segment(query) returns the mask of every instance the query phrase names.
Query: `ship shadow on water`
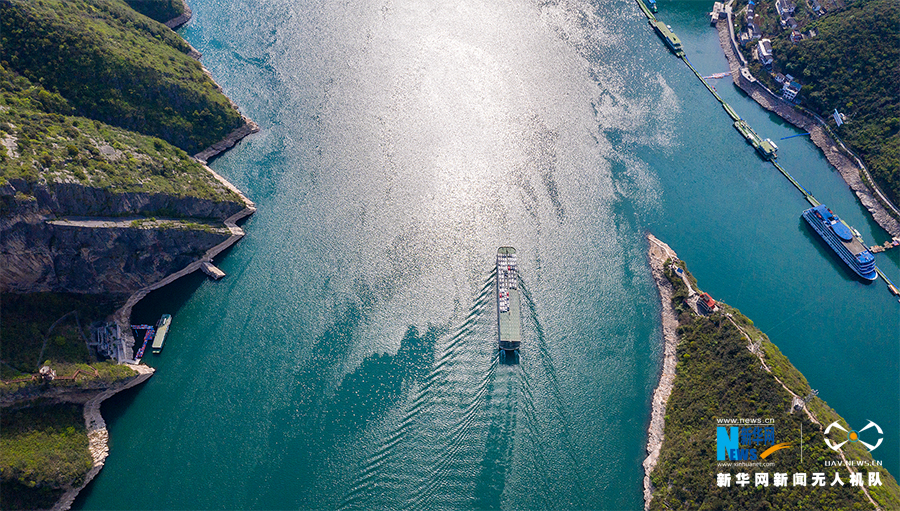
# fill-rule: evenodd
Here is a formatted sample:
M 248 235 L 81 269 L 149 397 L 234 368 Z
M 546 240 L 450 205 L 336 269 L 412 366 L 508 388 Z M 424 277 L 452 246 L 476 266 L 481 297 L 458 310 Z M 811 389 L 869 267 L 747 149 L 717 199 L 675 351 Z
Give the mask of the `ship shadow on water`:
M 520 361 L 519 352 L 517 351 L 507 351 L 499 350 L 499 364 L 507 366 L 514 366 L 519 365 Z
M 520 370 L 501 364 L 497 346 L 494 309 L 496 296 L 495 277 L 492 271 L 481 283 L 469 306 L 452 329 L 437 335 L 434 354 L 430 364 L 421 364 L 424 371 L 408 389 L 401 392 L 392 416 L 383 425 L 373 424 L 360 459 L 347 481 L 338 509 L 415 509 L 464 507 L 474 499 L 480 508 L 499 509 L 506 484 L 513 442 Z M 486 438 L 488 442 L 470 446 L 466 440 L 473 438 Z

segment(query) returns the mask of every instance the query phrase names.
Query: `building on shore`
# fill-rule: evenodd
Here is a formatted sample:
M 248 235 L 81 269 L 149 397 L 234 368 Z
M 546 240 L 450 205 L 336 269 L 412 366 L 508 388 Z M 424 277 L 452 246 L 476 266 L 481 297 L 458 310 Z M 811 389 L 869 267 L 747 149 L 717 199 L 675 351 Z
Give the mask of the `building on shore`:
M 782 95 L 786 100 L 791 101 L 795 101 L 803 85 L 795 81 L 789 81 L 785 80 L 784 85 L 782 89 Z
M 764 38 L 757 43 L 757 55 L 760 62 L 767 68 L 771 68 L 774 61 L 772 48 L 770 39 Z

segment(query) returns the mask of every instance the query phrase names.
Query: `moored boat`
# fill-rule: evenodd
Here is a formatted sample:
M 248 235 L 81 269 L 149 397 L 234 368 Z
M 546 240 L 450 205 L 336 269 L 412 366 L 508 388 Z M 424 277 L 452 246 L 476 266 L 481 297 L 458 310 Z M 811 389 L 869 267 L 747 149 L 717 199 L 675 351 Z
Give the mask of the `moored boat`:
M 654 19 L 649 20 L 649 23 L 663 40 L 669 48 L 676 56 L 681 57 L 685 55 L 680 39 L 664 22 Z
M 162 351 L 167 333 L 171 322 L 171 316 L 168 314 L 163 314 L 157 325 L 156 332 L 152 345 L 153 354 L 158 354 Z
M 864 279 L 871 281 L 877 279 L 874 256 L 849 227 L 826 206 L 822 204 L 805 210 L 802 215 L 807 222 L 844 262 L 858 275 Z

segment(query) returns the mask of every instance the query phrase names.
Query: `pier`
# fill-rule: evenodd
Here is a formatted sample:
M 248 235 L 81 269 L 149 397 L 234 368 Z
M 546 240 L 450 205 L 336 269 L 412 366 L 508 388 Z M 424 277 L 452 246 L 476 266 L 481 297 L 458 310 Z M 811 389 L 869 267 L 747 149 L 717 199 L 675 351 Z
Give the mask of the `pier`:
M 793 185 L 801 192 L 806 200 L 814 207 L 822 204 L 783 167 L 777 161 L 777 146 L 769 139 L 762 139 L 752 128 L 717 92 L 706 80 L 713 78 L 723 78 L 729 73 L 718 73 L 705 78 L 693 66 L 684 51 L 680 41 L 666 25 L 655 17 L 642 0 L 635 0 L 650 21 L 651 25 L 675 55 L 682 60 L 720 104 L 732 120 L 735 128 L 754 148 L 765 159 L 771 162 L 774 167 Z M 730 7 L 722 7 L 714 6 L 714 11 L 711 15 L 711 24 L 715 24 L 717 17 L 712 14 L 726 15 L 727 23 L 731 24 Z M 871 247 L 870 251 L 874 253 L 881 252 L 900 244 L 900 240 L 895 239 L 880 246 Z M 877 274 L 887 283 L 889 291 L 895 295 L 899 295 L 898 289 L 881 270 L 876 267 Z M 868 246 L 862 239 L 857 230 L 845 223 L 860 243 L 864 246 Z M 748 81 L 755 81 L 745 66 L 740 72 L 746 73 Z M 800 136 L 809 135 L 809 133 L 801 133 L 782 138 L 782 140 Z M 673 40 L 677 42 L 677 46 L 673 46 Z M 673 39 L 669 38 L 667 34 L 671 34 Z
M 215 280 L 219 280 L 227 274 L 212 264 L 211 262 L 206 261 L 201 264 L 201 270 L 210 277 Z
M 873 253 L 879 253 L 900 246 L 900 238 L 895 237 L 890 240 L 886 241 L 883 245 L 874 245 L 868 248 Z
M 139 364 L 141 359 L 142 359 L 148 344 L 154 337 L 155 333 L 155 327 L 150 325 L 131 325 L 132 330 L 145 330 L 146 332 L 144 337 L 142 346 L 139 349 L 134 357 L 135 364 Z
M 783 137 L 779 140 L 785 140 L 797 137 L 804 136 L 808 136 L 812 134 L 808 132 L 805 133 L 797 134 L 784 137 Z

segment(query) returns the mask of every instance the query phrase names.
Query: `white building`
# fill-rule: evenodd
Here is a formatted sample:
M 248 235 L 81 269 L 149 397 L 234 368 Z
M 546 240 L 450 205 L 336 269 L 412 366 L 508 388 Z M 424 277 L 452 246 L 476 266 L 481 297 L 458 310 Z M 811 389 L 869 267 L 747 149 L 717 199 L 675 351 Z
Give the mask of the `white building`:
M 795 81 L 786 81 L 782 89 L 782 96 L 786 99 L 790 101 L 794 101 L 803 86 Z
M 792 0 L 776 0 L 775 5 L 776 9 L 778 13 L 781 18 L 782 27 L 786 26 L 786 24 L 788 17 L 793 16 L 795 12 L 796 7 Z
M 761 63 L 768 68 L 772 66 L 773 60 L 773 53 L 770 39 L 764 38 L 759 41 L 757 45 L 757 52 L 758 58 Z

